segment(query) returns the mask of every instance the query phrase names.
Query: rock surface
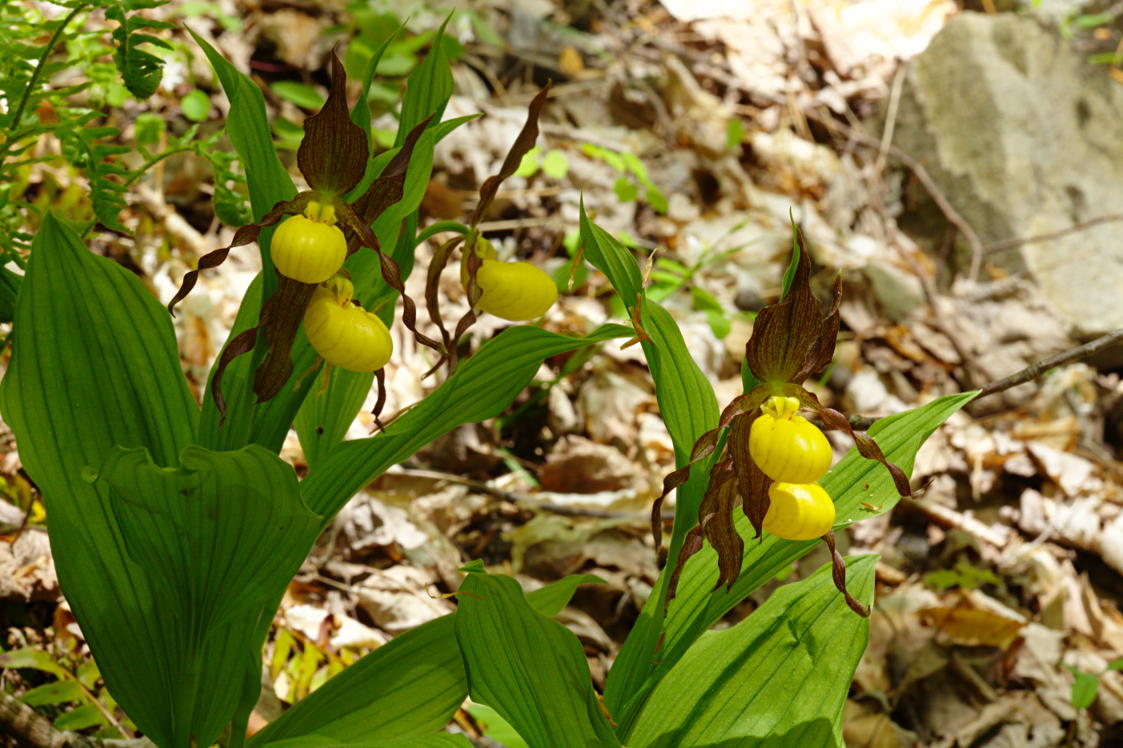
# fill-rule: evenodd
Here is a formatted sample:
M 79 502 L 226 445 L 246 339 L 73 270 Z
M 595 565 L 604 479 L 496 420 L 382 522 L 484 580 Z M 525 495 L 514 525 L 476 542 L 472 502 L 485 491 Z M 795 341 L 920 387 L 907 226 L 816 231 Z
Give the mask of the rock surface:
M 969 221 L 983 243 L 1048 234 L 1106 215 L 1123 212 L 1123 88 L 1089 65 L 1052 30 L 1029 17 L 964 13 L 949 22 L 925 52 L 910 62 L 896 123 L 896 145 L 925 165 L 955 208 Z M 1123 327 L 1123 249 L 1119 222 L 1106 222 L 1056 238 L 987 254 L 985 261 L 1008 272 L 1029 274 L 1075 335 L 1090 336 Z

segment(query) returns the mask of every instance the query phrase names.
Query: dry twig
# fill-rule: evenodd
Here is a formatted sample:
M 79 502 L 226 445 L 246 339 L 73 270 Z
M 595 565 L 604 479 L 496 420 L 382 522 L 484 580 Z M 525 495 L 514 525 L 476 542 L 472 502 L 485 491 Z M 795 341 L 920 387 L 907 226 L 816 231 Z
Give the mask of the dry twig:
M 1011 375 L 981 387 L 973 403 L 983 398 L 1031 381 L 1043 375 L 1053 368 L 1084 359 L 1123 341 L 1123 329 L 1119 329 L 1080 346 L 1054 355 L 1034 363 Z M 853 429 L 866 430 L 879 418 L 855 415 L 848 418 Z
M 1077 223 L 1057 231 L 1025 237 L 1017 237 L 992 243 L 985 246 L 984 253 L 988 255 L 1016 248 L 1028 244 L 1055 240 L 1072 233 L 1076 233 L 1104 223 L 1123 221 L 1123 213 L 1103 215 Z
M 76 733 L 57 731 L 48 719 L 39 715 L 30 707 L 9 694 L 0 691 L 0 735 L 6 735 L 14 739 L 21 748 L 92 748 L 101 744 Z

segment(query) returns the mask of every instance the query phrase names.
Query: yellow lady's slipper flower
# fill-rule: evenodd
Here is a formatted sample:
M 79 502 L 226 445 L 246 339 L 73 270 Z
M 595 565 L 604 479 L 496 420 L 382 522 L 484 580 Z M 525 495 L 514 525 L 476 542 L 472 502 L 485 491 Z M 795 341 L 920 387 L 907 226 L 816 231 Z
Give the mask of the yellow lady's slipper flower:
M 328 363 L 356 372 L 367 372 L 379 370 L 390 360 L 394 345 L 386 326 L 376 315 L 350 303 L 353 287 L 350 281 L 342 277 L 336 277 L 330 281 L 327 288 L 322 286 L 317 288 L 305 312 L 304 325 L 309 341 L 317 353 Z
M 749 450 L 751 458 L 766 475 L 776 481 L 801 484 L 815 482 L 825 474 L 830 467 L 833 455 L 830 443 L 819 428 L 804 418 L 796 415 L 800 402 L 794 397 L 772 396 L 761 406 L 762 414 L 753 422 L 750 433 Z
M 801 484 L 781 482 L 770 485 L 768 492 L 770 504 L 763 521 L 763 529 L 778 537 L 791 540 L 809 540 L 824 536 L 832 529 L 836 514 L 834 503 L 824 489 L 816 483 Z
M 321 283 L 332 277 L 342 266 L 347 254 L 347 244 L 341 229 L 336 225 L 335 210 L 331 205 L 324 205 L 313 201 L 308 203 L 303 215 L 294 215 L 282 222 L 274 234 L 270 247 L 271 257 L 278 271 L 284 276 L 303 283 Z

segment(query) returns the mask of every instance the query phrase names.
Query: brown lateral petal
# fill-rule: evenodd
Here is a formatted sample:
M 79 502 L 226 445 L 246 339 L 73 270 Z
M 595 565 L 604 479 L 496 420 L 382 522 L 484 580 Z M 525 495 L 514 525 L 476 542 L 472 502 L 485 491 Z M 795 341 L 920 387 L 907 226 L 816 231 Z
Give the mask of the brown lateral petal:
M 797 385 L 784 388 L 784 394 L 799 398 L 802 405 L 816 412 L 828 428 L 845 431 L 854 439 L 856 448 L 860 455 L 879 462 L 889 471 L 897 491 L 902 498 L 912 498 L 913 494 L 908 477 L 901 468 L 888 461 L 874 439 L 864 432 L 854 430 L 845 415 L 838 411 L 822 406 L 815 396 Z
M 652 531 L 654 539 L 655 548 L 660 550 L 662 533 L 661 507 L 669 493 L 684 484 L 689 478 L 692 466 L 711 455 L 716 449 L 721 429 L 713 429 L 703 434 L 694 445 L 689 462 L 685 465 L 664 477 L 662 494 L 654 501 L 652 512 Z
M 220 248 L 201 256 L 198 261 L 196 269 L 188 271 L 183 278 L 180 287 L 167 306 L 168 312 L 174 316 L 174 307 L 193 290 L 199 275 L 202 271 L 220 266 L 227 258 L 229 253 L 232 248 L 249 244 L 257 240 L 261 227 L 255 224 L 238 228 L 231 243 L 224 248 Z
M 372 411 L 372 415 L 376 426 L 380 431 L 386 431 L 380 419 L 380 416 L 385 405 L 387 397 L 387 390 L 385 384 L 385 368 L 380 368 L 375 373 L 375 379 L 377 383 L 377 397 Z
M 371 224 L 384 210 L 402 199 L 407 169 L 417 142 L 431 121 L 431 117 L 417 125 L 408 135 L 398 153 L 394 155 L 381 173 L 354 203 L 352 207 L 356 215 L 367 225 Z
M 482 259 L 467 245 L 463 251 L 466 253 L 465 264 L 468 276 L 467 294 L 468 298 L 468 308 L 464 315 L 459 319 L 451 339 L 448 344 L 448 357 L 450 374 L 457 366 L 460 340 L 467 331 L 478 319 L 475 312 L 477 303 L 482 295 L 482 291 L 477 282 L 477 274 L 482 264 Z
M 701 526 L 696 526 L 687 533 L 668 582 L 667 596 L 664 602 L 664 614 L 677 593 L 677 585 L 682 571 L 687 560 L 703 548 L 703 532 Z
M 219 266 L 224 262 L 232 248 L 248 244 L 257 240 L 262 229 L 276 224 L 285 216 L 303 211 L 312 195 L 309 191 L 297 195 L 293 200 L 278 202 L 263 218 L 261 224 L 251 224 L 237 229 L 231 243 L 226 247 L 217 249 L 199 258 L 196 269 L 186 273 L 177 292 L 168 305 L 169 313 L 174 314 L 174 308 L 193 288 L 201 271 Z
M 440 277 L 448 262 L 453 252 L 465 239 L 459 235 L 442 244 L 435 250 L 427 271 L 425 298 L 428 315 L 430 319 L 440 332 L 443 344 L 446 350 L 452 351 L 451 338 L 443 322 L 440 312 Z
M 541 111 L 547 100 L 551 84 L 547 83 L 531 102 L 528 108 L 528 116 L 525 124 L 508 152 L 498 173 L 485 180 L 480 189 L 480 198 L 468 224 L 474 228 L 479 224 L 494 199 L 501 183 L 516 171 L 524 155 L 533 148 L 538 135 L 538 121 Z
M 211 382 L 211 395 L 220 414 L 219 428 L 224 423 L 227 407 L 221 391 L 221 381 L 226 368 L 238 357 L 250 351 L 254 348 L 260 327 L 253 327 L 242 332 L 232 339 L 223 350 L 218 360 L 214 375 Z
M 342 64 L 333 51 L 332 60 L 331 91 L 321 111 L 303 121 L 305 134 L 297 153 L 298 167 L 312 189 L 334 195 L 340 195 L 352 189 L 362 178 L 369 157 L 368 135 L 351 120 L 346 98 L 346 75 Z M 358 104 L 365 107 L 365 101 Z
M 744 542 L 733 524 L 733 507 L 737 497 L 737 486 L 732 466 L 727 460 L 711 472 L 710 483 L 699 509 L 699 523 L 718 556 L 719 578 L 715 586 L 715 590 L 724 584 L 729 590 L 738 578 L 743 563 Z
M 302 321 L 305 310 L 318 284 L 308 284 L 299 282 L 280 275 L 278 287 L 262 307 L 260 325 L 263 330 L 267 354 L 255 373 L 254 390 L 259 402 L 269 400 L 281 391 L 292 375 L 293 367 L 291 348 Z
M 747 414 L 754 414 L 771 393 L 768 387 L 762 386 L 756 386 L 748 393 L 737 397 L 722 411 L 719 421 L 719 428 L 726 428 L 737 419 Z
M 829 532 L 821 537 L 828 547 L 831 555 L 832 575 L 835 586 L 844 596 L 846 603 L 854 612 L 863 617 L 870 617 L 870 609 L 851 595 L 846 588 L 845 577 L 846 568 L 844 560 L 836 548 L 833 532 Z
M 772 481 L 762 472 L 752 459 L 749 452 L 749 438 L 753 419 L 745 416 L 734 421 L 729 437 L 729 448 L 736 473 L 738 489 L 742 499 L 742 509 L 755 531 L 755 538 L 761 538 L 763 521 L 770 505 L 768 489 Z

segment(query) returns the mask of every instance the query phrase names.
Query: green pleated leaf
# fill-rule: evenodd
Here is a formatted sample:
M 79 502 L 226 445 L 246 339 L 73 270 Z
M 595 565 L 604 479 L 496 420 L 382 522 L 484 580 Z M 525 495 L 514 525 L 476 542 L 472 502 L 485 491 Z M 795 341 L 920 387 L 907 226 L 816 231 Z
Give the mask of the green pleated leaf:
M 577 637 L 560 624 L 536 612 L 526 600 L 517 581 L 511 577 L 475 572 L 469 574 L 459 589 L 455 634 L 464 658 L 471 698 L 496 710 L 533 748 L 592 748 L 619 746 L 595 693 L 583 649 Z
M 689 649 L 656 688 L 642 711 L 627 744 L 632 748 L 678 748 L 682 746 L 841 746 L 842 713 L 854 672 L 868 641 L 869 619 L 854 615 L 833 585 L 829 562 L 807 579 L 780 588 L 757 610 L 733 628 L 706 633 Z M 868 605 L 872 602 L 877 556 L 869 555 L 850 559 L 847 566 L 851 592 Z
M 437 731 L 447 723 L 468 693 L 460 656 L 455 641 L 452 616 L 443 616 L 397 637 L 345 669 L 249 740 L 250 747 L 273 745 L 273 741 L 315 735 L 342 741 L 391 739 Z
M 328 385 L 323 389 L 318 383 L 306 397 L 292 426 L 296 429 L 308 466 L 312 466 L 333 446 L 341 442 L 361 407 L 371 388 L 374 376 L 372 372 L 353 372 L 333 366 L 330 371 Z
M 445 733 L 396 739 L 354 742 L 344 742 L 322 735 L 311 735 L 262 744 L 272 748 L 471 748 L 473 744 L 464 735 L 453 735 Z
M 666 422 L 675 446 L 677 465 L 684 465 L 688 460 L 692 446 L 699 437 L 715 425 L 718 417 L 718 404 L 711 384 L 690 355 L 680 330 L 668 312 L 655 302 L 644 300 L 642 307 L 642 324 L 649 338 L 641 343 L 654 381 L 661 414 Z
M 206 55 L 222 86 L 230 103 L 230 110 L 226 122 L 226 130 L 242 163 L 246 174 L 254 217 L 257 222 L 278 202 L 292 199 L 296 193 L 295 186 L 276 154 L 265 109 L 264 97 L 259 87 L 232 65 L 206 41 L 188 29 Z M 268 241 L 267 232 L 263 232 L 262 240 Z
M 502 412 L 529 383 L 544 360 L 548 357 L 628 335 L 629 331 L 616 325 L 606 325 L 585 338 L 560 335 L 535 327 L 521 326 L 509 328 L 482 345 L 478 352 L 462 363 L 455 373 L 431 394 L 388 426 L 386 432 L 367 439 L 348 441 L 337 446 L 312 469 L 301 486 L 311 510 L 330 518 L 358 491 L 392 465 L 399 463 L 436 438 L 463 424 L 483 421 Z
M 483 736 L 498 743 L 507 748 L 530 748 L 524 739 L 491 707 L 481 704 L 472 703 L 465 708 L 483 732 Z
M 99 471 L 89 477 L 117 521 L 123 548 L 122 565 L 133 564 L 146 584 L 146 594 L 138 596 L 136 609 L 115 611 L 113 616 L 145 619 L 158 629 L 152 645 L 169 654 L 147 665 L 154 670 L 150 697 L 163 707 L 172 745 L 189 745 L 193 738 L 205 745 L 214 740 L 233 719 L 243 719 L 257 698 L 260 674 L 260 622 L 272 618 L 276 599 L 295 574 L 319 532 L 321 520 L 304 506 L 293 469 L 269 451 L 254 445 L 237 452 L 218 453 L 190 445 L 182 451 L 179 468 L 161 468 L 152 463 L 145 449 L 113 449 Z M 126 650 L 115 654 L 132 659 L 136 653 Z M 248 698 L 243 715 L 234 712 Z
M 677 467 L 687 465 L 694 444 L 704 433 L 717 425 L 718 405 L 711 385 L 689 353 L 681 332 L 671 316 L 660 305 L 643 294 L 640 270 L 630 250 L 587 218 L 582 204 L 580 225 L 584 256 L 607 276 L 624 304 L 633 308 L 638 303 L 639 317 L 646 337 L 640 340 L 655 385 L 658 404 L 675 448 Z M 656 588 L 646 608 L 620 652 L 606 684 L 605 697 L 610 710 L 618 709 L 642 684 L 661 638 L 662 601 L 668 581 L 664 577 Z M 702 463 L 691 469 L 689 480 L 677 490 L 675 517 L 668 556 L 675 559 L 687 531 L 693 525 L 708 482 L 708 464 Z
M 173 745 L 158 662 L 167 658 L 161 623 L 140 613 L 153 607 L 147 576 L 127 558 L 118 521 L 104 497 L 81 477 L 86 465 L 99 465 L 113 445 L 148 449 L 158 465 L 175 465 L 180 449 L 191 441 L 197 410 L 182 375 L 169 316 L 136 277 L 112 261 L 90 254 L 72 231 L 48 214 L 37 236 L 17 307 L 12 361 L 0 393 L 4 415 L 16 434 L 23 463 L 45 496 L 53 551 L 61 584 L 111 691 L 139 726 Z
M 402 101 L 398 132 L 394 145 L 399 146 L 403 144 L 406 136 L 412 129 L 431 116 L 433 123 L 439 122 L 453 90 L 453 82 L 450 64 L 444 50 L 444 31 L 451 14 L 442 24 L 433 40 L 432 46 L 423 60 L 407 79 L 407 87 Z
M 637 303 L 637 297 L 643 293 L 643 278 L 635 259 L 629 251 L 613 237 L 590 220 L 585 212 L 582 200 L 580 211 L 580 226 L 582 247 L 584 255 L 592 264 L 606 275 L 626 307 L 631 308 Z
M 632 669 L 627 673 L 632 689 L 619 694 L 622 704 L 612 715 L 621 723 L 622 735 L 627 735 L 640 708 L 653 688 L 698 638 L 748 595 L 811 550 L 819 541 L 789 541 L 766 534 L 761 541 L 746 541 L 741 574 L 730 589 L 714 589 L 719 575 L 716 554 L 708 545 L 688 560 L 682 573 L 678 591 L 664 623 L 658 663 L 630 653 L 625 661 L 625 650 L 632 646 L 631 636 L 616 661 L 617 668 L 623 660 Z M 890 510 L 899 500 L 891 476 L 879 463 L 863 458 L 853 449 L 819 482 L 836 502 L 837 517 L 834 529 L 838 530 L 858 521 Z M 869 430 L 889 460 L 911 475 L 916 452 L 939 425 L 976 396 L 976 391 L 940 398 L 922 407 L 879 420 Z M 734 512 L 734 523 L 743 538 L 752 538 L 754 533 L 744 513 Z M 641 621 L 659 617 L 652 607 L 652 597 L 641 614 Z
M 279 741 L 317 737 L 341 741 L 360 741 L 400 739 L 435 732 L 445 726 L 467 696 L 468 688 L 454 626 L 455 616 L 449 615 L 433 620 L 394 639 L 345 669 L 253 737 L 249 742 L 250 748 L 275 744 Z M 566 606 L 578 584 L 603 581 L 593 575 L 573 575 L 529 593 L 526 600 L 541 615 L 553 616 Z

